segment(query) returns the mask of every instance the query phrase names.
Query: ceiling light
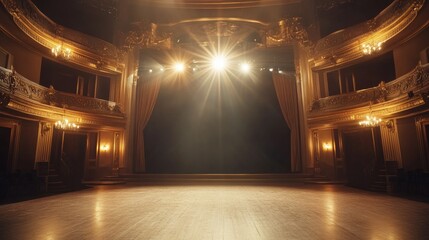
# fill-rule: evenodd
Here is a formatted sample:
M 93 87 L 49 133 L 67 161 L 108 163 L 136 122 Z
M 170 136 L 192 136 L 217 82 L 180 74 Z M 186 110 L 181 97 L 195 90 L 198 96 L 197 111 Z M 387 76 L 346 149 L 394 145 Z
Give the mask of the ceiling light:
M 174 68 L 176 72 L 183 72 L 185 68 L 185 65 L 182 63 L 175 63 Z
M 214 70 L 218 71 L 222 71 L 226 67 L 227 61 L 225 57 L 220 55 L 215 57 L 214 57 L 212 61 L 212 66 Z
M 241 71 L 244 73 L 248 73 L 250 71 L 251 67 L 249 63 L 242 63 L 240 66 Z

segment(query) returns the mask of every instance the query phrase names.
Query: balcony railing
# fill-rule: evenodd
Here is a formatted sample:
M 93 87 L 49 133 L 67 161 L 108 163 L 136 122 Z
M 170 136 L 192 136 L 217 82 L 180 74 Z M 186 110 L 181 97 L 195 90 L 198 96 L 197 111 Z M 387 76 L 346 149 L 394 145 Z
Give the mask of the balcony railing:
M 366 89 L 351 93 L 326 97 L 314 101 L 309 109 L 311 113 L 349 109 L 366 105 L 370 102 L 377 103 L 388 101 L 404 96 L 408 97 L 412 95 L 423 94 L 429 94 L 429 64 L 424 65 L 418 65 L 415 69 L 408 73 L 393 81 L 386 83 L 381 82 L 377 87 Z
M 0 67 L 0 92 L 4 95 L 8 94 L 8 95 L 21 100 L 25 100 L 62 108 L 66 106 L 68 109 L 72 109 L 77 111 L 94 113 L 98 113 L 123 116 L 124 115 L 119 105 L 115 102 L 114 102 L 72 94 L 64 93 L 51 88 L 47 88 L 27 79 L 13 70 L 7 69 Z

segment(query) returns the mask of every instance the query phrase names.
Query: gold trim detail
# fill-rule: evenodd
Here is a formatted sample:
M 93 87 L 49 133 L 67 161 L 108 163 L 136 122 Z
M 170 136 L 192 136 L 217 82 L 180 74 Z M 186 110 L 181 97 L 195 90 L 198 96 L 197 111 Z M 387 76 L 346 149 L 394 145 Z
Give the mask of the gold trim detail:
M 0 0 L 6 9 L 12 16 L 15 23 L 22 31 L 36 42 L 50 50 L 60 44 L 68 48 L 73 50 L 73 57 L 67 60 L 86 68 L 91 67 L 105 72 L 114 73 L 121 73 L 123 68 L 123 64 L 125 53 L 112 44 L 102 40 L 73 30 L 62 26 L 55 23 L 45 16 L 34 4 L 27 0 L 19 1 L 19 5 L 15 0 Z
M 337 64 L 345 63 L 365 56 L 362 50 L 362 44 L 370 42 L 383 43 L 393 38 L 414 21 L 426 0 L 396 0 L 377 16 L 370 20 L 348 28 L 333 33 L 319 40 L 314 47 L 314 69 L 319 69 L 331 67 Z

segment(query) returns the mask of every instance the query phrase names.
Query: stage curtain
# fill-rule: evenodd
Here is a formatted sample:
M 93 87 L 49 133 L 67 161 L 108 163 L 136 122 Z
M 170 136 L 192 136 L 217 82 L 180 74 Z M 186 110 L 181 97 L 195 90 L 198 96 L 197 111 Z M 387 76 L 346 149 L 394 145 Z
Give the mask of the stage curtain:
M 301 171 L 300 140 L 299 129 L 298 103 L 296 85 L 296 81 L 295 76 L 291 75 L 290 76 L 282 74 L 273 73 L 273 78 L 274 86 L 281 109 L 284 118 L 290 129 L 291 137 L 291 172 L 297 172 Z
M 160 88 L 160 80 L 156 78 L 151 79 L 145 79 L 138 83 L 137 87 L 136 102 L 136 111 L 135 115 L 136 119 L 136 130 L 135 161 L 135 172 L 145 172 L 145 162 L 144 139 L 144 130 L 149 120 L 155 105 L 158 95 Z

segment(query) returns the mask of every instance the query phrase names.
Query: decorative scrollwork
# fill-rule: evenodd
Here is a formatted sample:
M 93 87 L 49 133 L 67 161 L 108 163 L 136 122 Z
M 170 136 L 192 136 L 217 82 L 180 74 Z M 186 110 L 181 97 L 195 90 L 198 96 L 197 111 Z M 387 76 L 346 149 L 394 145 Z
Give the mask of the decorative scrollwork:
M 238 24 L 230 22 L 218 21 L 220 22 L 213 22 L 202 25 L 202 29 L 206 36 L 213 37 L 229 37 L 238 32 L 240 28 Z
M 272 45 L 276 46 L 277 45 L 281 45 L 293 42 L 298 42 L 304 46 L 308 46 L 312 44 L 308 37 L 308 34 L 302 23 L 302 18 L 298 17 L 293 17 L 291 18 L 284 19 L 278 22 L 279 23 L 275 27 L 268 31 L 266 38 L 266 41 L 268 46 Z
M 122 46 L 126 49 L 130 49 L 134 47 L 147 48 L 154 47 L 167 48 L 171 48 L 171 34 L 158 32 L 158 28 L 156 24 L 152 23 L 144 23 L 140 22 L 132 25 L 132 28 L 127 34 L 123 35 L 123 42 Z

